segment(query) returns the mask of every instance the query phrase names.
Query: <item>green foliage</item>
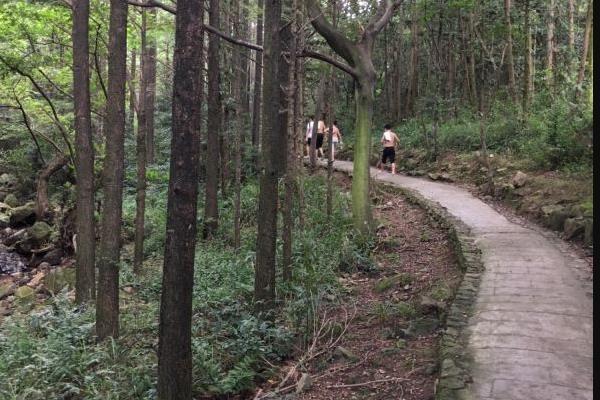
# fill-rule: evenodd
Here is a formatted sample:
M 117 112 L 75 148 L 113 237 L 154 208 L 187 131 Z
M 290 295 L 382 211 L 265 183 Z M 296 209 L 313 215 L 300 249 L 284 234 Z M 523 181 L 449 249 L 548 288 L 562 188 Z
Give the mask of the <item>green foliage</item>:
M 255 316 L 252 311 L 254 268 L 257 182 L 249 179 L 242 191 L 243 224 L 242 247 L 236 255 L 228 244 L 232 226 L 228 220 L 231 199 L 227 196 L 221 203 L 223 219 L 220 239 L 198 243 L 194 281 L 192 333 L 194 388 L 196 395 L 217 397 L 243 394 L 254 387 L 256 382 L 272 375 L 271 364 L 280 362 L 290 356 L 296 335 L 306 342 L 310 336 L 316 311 L 323 298 L 335 294 L 337 287 L 336 273 L 342 262 L 350 262 L 343 253 L 355 251 L 366 264 L 368 244 L 354 244 L 350 236 L 349 198 L 338 192 L 334 199 L 334 213 L 329 223 L 324 208 L 325 192 L 324 181 L 320 176 L 304 180 L 306 212 L 306 228 L 294 230 L 293 265 L 293 281 L 285 284 L 278 278 L 277 293 L 283 304 L 273 316 Z M 158 313 L 162 278 L 159 258 L 148 258 L 143 277 L 134 276 L 128 263 L 121 264 L 121 285 L 135 288 L 134 295 L 121 291 L 121 338 L 96 345 L 94 338 L 94 310 L 77 310 L 63 293 L 51 300 L 49 305 L 28 316 L 15 315 L 4 320 L 0 333 L 0 398 L 19 399 L 71 398 L 110 399 L 155 398 L 156 340 L 158 332 Z M 149 169 L 146 223 L 148 234 L 145 244 L 147 253 L 160 256 L 163 247 L 166 213 L 167 172 L 158 164 Z M 135 209 L 133 182 L 129 181 L 124 202 L 124 220 L 126 225 L 132 225 Z
M 576 107 L 567 100 L 566 96 L 550 96 L 543 92 L 536 97 L 529 114 L 524 119 L 518 106 L 509 101 L 499 100 L 495 103 L 485 119 L 486 144 L 489 151 L 499 153 L 511 153 L 529 162 L 530 168 L 553 169 L 591 169 L 593 120 L 591 107 L 581 104 Z M 438 131 L 438 144 L 440 152 L 468 152 L 480 149 L 480 124 L 479 117 L 466 109 L 462 109 L 454 116 L 450 116 L 440 124 Z M 430 135 L 432 128 L 432 119 L 427 119 L 423 122 L 413 117 L 394 128 L 399 134 L 402 148 L 428 148 L 424 130 Z

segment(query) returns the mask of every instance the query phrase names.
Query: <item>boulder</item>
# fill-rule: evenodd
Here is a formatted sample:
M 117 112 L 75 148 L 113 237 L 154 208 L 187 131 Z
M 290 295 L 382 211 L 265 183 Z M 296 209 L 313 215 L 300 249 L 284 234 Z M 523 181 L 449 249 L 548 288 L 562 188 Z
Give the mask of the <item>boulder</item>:
M 12 208 L 18 207 L 20 204 L 19 200 L 17 198 L 13 193 L 9 193 L 3 200 L 5 204 Z
M 542 214 L 542 219 L 545 225 L 550 228 L 557 231 L 561 231 L 564 226 L 565 220 L 570 217 L 570 214 L 564 206 L 558 205 L 546 205 L 541 208 Z
M 508 183 L 503 183 L 505 184 L 495 185 L 494 188 L 494 197 L 499 198 L 505 198 L 510 197 L 510 196 L 513 192 L 515 188 L 512 184 Z
M 334 356 L 341 358 L 345 358 L 351 361 L 355 361 L 359 358 L 353 353 L 349 350 L 344 347 L 340 346 L 338 346 L 334 351 Z
M 49 239 L 52 233 L 52 227 L 45 222 L 41 221 L 36 221 L 33 226 L 28 229 L 28 233 L 30 237 L 35 243 L 39 244 Z
M 528 175 L 518 170 L 511 180 L 512 185 L 516 188 L 522 187 L 523 186 L 527 183 L 528 179 Z
M 309 390 L 312 386 L 312 380 L 311 376 L 307 373 L 302 373 L 301 377 L 297 383 L 296 386 L 296 393 L 300 393 Z
M 0 213 L 0 229 L 3 229 L 8 227 L 10 222 L 10 216 L 1 212 Z
M 585 229 L 585 221 L 583 217 L 576 218 L 567 218 L 564 222 L 564 226 L 563 230 L 565 239 L 569 240 L 575 237 L 584 233 Z
M 444 173 L 440 174 L 439 179 L 443 181 L 450 182 L 454 182 L 454 180 L 450 175 L 450 174 L 446 172 L 442 172 Z
M 419 336 L 431 334 L 439 328 L 439 320 L 436 318 L 423 318 L 412 321 L 411 322 L 407 330 L 407 336 Z
M 11 191 L 15 189 L 18 183 L 18 182 L 17 178 L 13 175 L 8 173 L 4 173 L 0 175 L 0 190 L 7 191 Z
M 436 300 L 428 296 L 422 296 L 420 303 L 420 308 L 424 314 L 435 313 L 439 313 L 445 310 L 446 306 L 445 303 Z
M 60 265 L 61 262 L 64 255 L 63 249 L 57 248 L 50 251 L 44 255 L 41 261 L 42 263 L 46 263 L 51 266 L 56 265 Z
M 8 296 L 13 294 L 15 290 L 15 284 L 11 281 L 0 284 L 0 300 L 1 300 Z
M 17 207 L 12 209 L 10 213 L 10 225 L 13 227 L 21 225 L 27 225 L 31 224 L 35 222 L 35 208 L 34 203 L 30 202 L 22 206 Z
M 35 298 L 35 290 L 28 286 L 21 286 L 14 292 L 15 302 L 19 305 L 27 305 L 32 303 Z
M 61 290 L 66 287 L 73 288 L 75 284 L 75 268 L 65 268 L 61 267 L 50 271 L 44 279 L 44 282 L 46 289 L 52 293 L 57 293 Z
M 438 180 L 439 180 L 440 176 L 439 174 L 435 173 L 428 173 L 427 175 L 430 179 L 435 181 Z
M 593 243 L 593 218 L 585 218 L 584 227 L 584 244 L 587 246 L 591 246 Z

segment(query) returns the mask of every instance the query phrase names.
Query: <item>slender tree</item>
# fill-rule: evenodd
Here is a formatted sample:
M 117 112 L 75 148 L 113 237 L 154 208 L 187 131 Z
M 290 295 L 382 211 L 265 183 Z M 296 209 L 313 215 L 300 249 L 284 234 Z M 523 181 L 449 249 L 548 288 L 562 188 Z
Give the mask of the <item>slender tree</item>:
M 219 139 L 221 120 L 221 108 L 219 84 L 219 45 L 220 38 L 216 35 L 210 35 L 208 46 L 208 107 L 207 140 L 206 178 L 205 195 L 204 220 L 203 238 L 208 238 L 215 234 L 218 225 L 219 214 L 218 205 L 219 159 L 220 150 Z M 219 0 L 210 0 L 209 23 L 214 28 L 219 29 Z
M 261 106 L 262 78 L 262 60 L 263 56 L 261 51 L 255 51 L 255 68 L 253 101 L 252 124 L 252 145 L 257 152 L 258 150 L 260 126 Z M 260 46 L 263 44 L 263 22 L 264 0 L 258 0 L 257 4 L 258 8 L 258 12 L 256 24 L 256 44 Z
M 150 111 L 148 101 L 150 89 L 149 85 L 151 70 L 151 56 L 147 40 L 147 35 L 148 21 L 147 11 L 143 9 L 142 14 L 141 37 L 141 75 L 139 89 L 138 126 L 137 125 L 136 146 L 137 177 L 136 186 L 136 205 L 133 270 L 137 274 L 141 273 L 144 253 L 144 232 L 146 185 L 146 170 L 148 145 L 146 140 L 148 129 L 148 115 Z
M 98 290 L 96 305 L 96 333 L 100 341 L 108 336 L 117 337 L 119 332 L 119 308 L 118 277 L 121 242 L 120 237 L 122 217 L 122 201 L 124 157 L 125 101 L 126 63 L 127 49 L 127 3 L 120 0 L 110 0 L 108 99 L 106 114 L 106 156 L 104 161 L 103 174 L 104 202 L 101 220 L 101 237 L 99 248 L 98 267 L 99 271 Z
M 336 53 L 348 63 L 336 65 L 352 76 L 355 81 L 356 115 L 353 177 L 352 194 L 352 206 L 355 229 L 364 234 L 370 232 L 372 223 L 371 205 L 369 195 L 369 182 L 370 178 L 369 165 L 371 142 L 372 121 L 376 75 L 373 60 L 373 51 L 375 39 L 378 34 L 389 21 L 396 10 L 401 4 L 401 0 L 383 0 L 379 3 L 375 13 L 356 42 L 352 41 L 329 23 L 325 18 L 316 0 L 305 0 L 313 27 L 323 37 Z
M 263 91 L 264 98 L 262 112 L 261 153 L 262 163 L 260 171 L 257 246 L 255 270 L 254 297 L 256 311 L 266 310 L 274 306 L 275 296 L 275 278 L 277 223 L 278 180 L 282 172 L 280 156 L 285 145 L 285 135 L 281 135 L 279 131 L 280 125 L 279 121 L 280 91 L 278 78 L 279 60 L 281 52 L 280 34 L 282 5 L 280 0 L 265 0 L 265 27 L 263 61 L 264 74 Z
M 89 61 L 89 0 L 73 0 L 73 98 L 75 118 L 75 170 L 77 182 L 76 189 L 76 231 L 77 237 L 76 260 L 77 265 L 76 274 L 76 302 L 81 303 L 95 299 L 95 232 L 94 209 L 94 153 L 92 137 L 91 122 L 90 90 L 89 85 L 90 76 Z
M 517 97 L 515 74 L 513 55 L 512 23 L 511 20 L 511 0 L 504 0 L 504 9 L 506 36 L 506 43 L 507 47 L 506 52 L 506 56 L 508 79 L 508 90 L 513 102 L 517 101 Z
M 151 29 L 156 25 L 156 9 L 150 9 L 148 13 L 147 30 L 147 52 L 146 56 L 147 60 L 147 89 L 144 96 L 146 119 L 146 129 L 145 133 L 147 161 L 148 164 L 153 164 L 155 161 L 155 145 L 154 130 L 155 132 L 154 120 L 156 89 L 157 50 L 156 38 Z
M 171 154 L 167 212 L 167 220 L 160 313 L 158 356 L 158 399 L 163 400 L 192 400 L 192 367 L 191 334 L 192 300 L 195 249 L 197 228 L 196 224 L 198 188 L 201 115 L 202 46 L 203 0 L 179 0 L 177 4 L 174 62 L 175 67 L 173 85 Z
M 592 30 L 593 8 L 593 0 L 588 0 L 587 7 L 586 19 L 581 56 L 578 76 L 577 81 L 577 85 L 581 86 L 584 80 L 586 67 L 588 59 L 588 52 L 590 41 L 591 34 Z M 578 91 L 580 94 L 581 90 Z

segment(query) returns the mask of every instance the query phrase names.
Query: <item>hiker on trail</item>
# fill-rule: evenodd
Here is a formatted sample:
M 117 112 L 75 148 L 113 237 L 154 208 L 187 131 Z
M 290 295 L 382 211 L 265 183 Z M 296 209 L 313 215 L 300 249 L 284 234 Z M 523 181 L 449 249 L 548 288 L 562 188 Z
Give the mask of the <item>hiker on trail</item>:
M 395 148 L 398 143 L 399 145 L 399 138 L 395 133 L 391 131 L 391 127 L 388 123 L 384 127 L 384 132 L 381 139 L 381 143 L 383 144 L 383 148 L 381 160 L 378 163 L 379 169 L 383 171 L 384 165 L 388 162 L 388 158 L 391 163 L 391 173 L 394 174 L 396 173 L 395 155 Z
M 306 149 L 306 153 L 308 157 L 310 154 L 310 146 L 314 121 L 314 117 L 311 116 L 308 123 L 307 124 L 305 136 L 306 140 L 305 141 Z
M 332 137 L 331 158 L 333 161 L 335 158 L 335 152 L 337 148 L 338 148 L 342 141 L 342 136 L 340 131 L 337 125 L 337 121 L 333 121 Z M 327 128 L 326 130 L 327 134 L 329 132 L 329 128 Z
M 325 157 L 322 149 L 324 137 L 325 133 L 327 129 L 324 121 L 325 117 L 324 113 L 321 118 L 318 122 L 317 129 L 317 143 L 316 141 L 317 156 L 321 157 Z

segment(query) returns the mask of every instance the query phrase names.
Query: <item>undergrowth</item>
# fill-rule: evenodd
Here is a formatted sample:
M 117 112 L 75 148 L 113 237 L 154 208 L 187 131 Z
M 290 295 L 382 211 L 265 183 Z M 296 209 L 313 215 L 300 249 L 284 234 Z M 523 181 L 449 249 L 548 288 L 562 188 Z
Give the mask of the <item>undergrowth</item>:
M 194 282 L 192 334 L 194 390 L 196 396 L 214 397 L 245 393 L 273 373 L 272 366 L 300 351 L 309 338 L 315 311 L 325 295 L 329 297 L 337 292 L 336 273 L 341 269 L 346 270 L 369 264 L 364 244 L 359 246 L 352 240 L 349 195 L 335 191 L 334 214 L 328 223 L 325 211 L 325 185 L 322 176 L 305 179 L 306 224 L 304 230 L 296 229 L 294 235 L 292 282 L 283 284 L 278 274 L 277 292 L 280 305 L 269 318 L 252 314 L 252 305 L 258 187 L 255 180 L 246 181 L 242 194 L 242 247 L 236 254 L 230 246 L 234 223 L 229 219 L 231 200 L 227 198 L 221 202 L 223 213 L 218 239 L 197 244 Z M 94 335 L 94 310 L 77 308 L 63 291 L 27 315 L 16 314 L 5 319 L 0 331 L 0 399 L 155 399 L 159 309 L 166 198 L 166 176 L 162 170 L 150 169 L 149 174 L 146 253 L 148 258 L 142 278 L 133 275 L 127 257 L 123 257 L 121 272 L 121 287 L 134 287 L 134 294 L 121 290 L 121 337 L 97 345 Z M 127 189 L 124 204 L 124 226 L 131 228 L 135 211 L 133 191 Z

